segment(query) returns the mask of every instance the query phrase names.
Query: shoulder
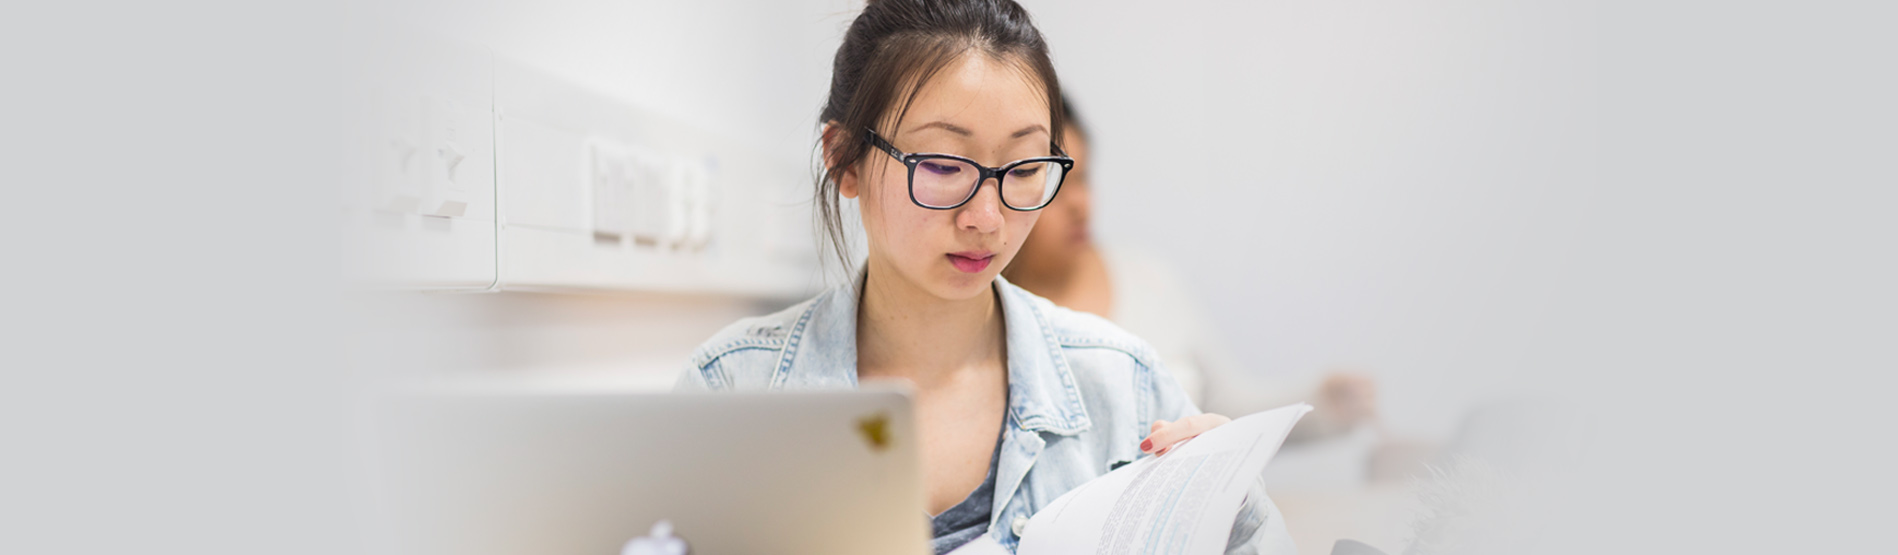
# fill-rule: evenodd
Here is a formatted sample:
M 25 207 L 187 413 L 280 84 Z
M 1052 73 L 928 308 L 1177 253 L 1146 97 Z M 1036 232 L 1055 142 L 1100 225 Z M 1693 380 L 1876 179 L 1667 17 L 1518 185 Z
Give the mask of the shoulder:
M 1135 248 L 1101 246 L 1100 252 L 1110 277 L 1115 295 L 1114 299 L 1117 315 L 1125 316 L 1132 312 L 1134 317 L 1144 317 L 1145 313 L 1159 312 L 1170 313 L 1186 309 L 1194 300 L 1179 270 L 1172 261 L 1151 251 Z
M 783 347 L 799 321 L 807 318 L 816 299 L 810 299 L 771 314 L 741 319 L 723 328 L 696 348 L 690 360 L 694 366 L 703 366 L 731 353 L 752 350 L 777 350 Z
M 1079 350 L 1101 350 L 1117 353 L 1129 362 L 1151 367 L 1159 365 L 1158 355 L 1148 343 L 1114 323 L 1095 314 L 1068 309 L 1011 284 L 1004 284 L 1005 289 L 1009 295 L 1018 295 L 1025 305 L 1035 311 L 1043 325 L 1046 339 L 1064 351 Z
M 1017 306 L 1025 306 L 1035 313 L 1045 340 L 1058 353 L 1053 363 L 1068 374 L 1084 399 L 1089 415 L 1097 424 L 1135 422 L 1143 432 L 1145 424 L 1156 418 L 1170 419 L 1197 412 L 1157 352 L 1149 343 L 1108 320 L 1094 314 L 1067 309 L 1017 287 L 1008 284 L 1006 294 L 1017 295 Z
M 1175 284 L 1180 281 L 1180 273 L 1171 259 L 1158 253 L 1146 249 L 1121 245 L 1102 245 L 1097 248 L 1104 263 L 1116 278 L 1125 275 Z
M 713 390 L 735 389 L 752 382 L 768 381 L 770 372 L 801 326 L 807 323 L 817 302 L 822 299 L 821 295 L 770 314 L 740 319 L 715 333 L 694 350 L 680 384 L 696 383 Z

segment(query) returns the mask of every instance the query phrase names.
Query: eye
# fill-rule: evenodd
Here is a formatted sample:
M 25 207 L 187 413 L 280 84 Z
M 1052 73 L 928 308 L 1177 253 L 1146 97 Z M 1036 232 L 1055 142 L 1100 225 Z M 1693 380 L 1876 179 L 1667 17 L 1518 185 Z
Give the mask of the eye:
M 1025 178 L 1030 178 L 1042 172 L 1041 164 L 1028 164 L 1012 169 L 1009 173 L 1010 177 Z
M 953 175 L 963 171 L 961 165 L 954 162 L 946 161 L 927 160 L 919 163 L 918 168 L 936 175 Z

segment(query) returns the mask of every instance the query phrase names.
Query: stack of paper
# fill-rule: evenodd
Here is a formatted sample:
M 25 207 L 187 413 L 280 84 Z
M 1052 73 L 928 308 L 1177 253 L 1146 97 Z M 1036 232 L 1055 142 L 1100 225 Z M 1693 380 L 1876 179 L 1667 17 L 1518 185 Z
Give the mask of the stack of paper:
M 1016 555 L 1092 554 L 1101 555 L 1138 554 L 1212 555 L 1224 552 L 1234 518 L 1245 501 L 1246 494 L 1294 425 L 1311 407 L 1303 403 L 1242 417 L 1179 445 L 1163 456 L 1144 458 L 1079 486 L 1044 507 L 1027 523 Z M 985 536 L 955 551 L 952 555 L 986 555 L 1007 552 L 993 540 Z

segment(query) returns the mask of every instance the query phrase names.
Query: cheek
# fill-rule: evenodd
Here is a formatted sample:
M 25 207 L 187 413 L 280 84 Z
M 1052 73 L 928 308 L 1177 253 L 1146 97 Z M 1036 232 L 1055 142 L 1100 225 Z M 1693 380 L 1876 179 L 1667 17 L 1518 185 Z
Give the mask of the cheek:
M 1025 235 L 1021 236 L 1019 242 L 1025 245 L 1033 245 L 1036 250 L 1047 250 L 1054 247 L 1054 242 L 1050 240 L 1048 236 L 1060 234 L 1057 230 L 1060 219 L 1053 214 L 1044 209 L 1038 220 L 1030 230 L 1024 231 Z
M 1034 212 L 1016 212 L 1005 215 L 1005 226 L 1008 231 L 1006 238 L 1007 243 L 1006 248 L 1010 253 L 1018 251 L 1028 238 L 1032 236 L 1031 232 L 1037 225 L 1037 221 L 1043 214 L 1039 211 Z
M 953 212 L 929 210 L 913 205 L 907 194 L 905 175 L 899 173 L 886 176 L 865 190 L 861 205 L 865 229 L 873 248 L 879 248 L 894 258 L 904 258 L 906 253 L 933 252 L 937 246 L 932 241 L 933 234 L 940 234 L 939 228 L 954 228 L 947 218 Z
M 877 240 L 890 221 L 900 221 L 900 206 L 895 205 L 893 201 L 907 202 L 904 189 L 905 176 L 899 172 L 892 172 L 888 166 L 883 164 L 870 164 L 864 174 L 872 178 L 864 180 L 860 186 L 859 205 L 865 227 L 872 241 Z

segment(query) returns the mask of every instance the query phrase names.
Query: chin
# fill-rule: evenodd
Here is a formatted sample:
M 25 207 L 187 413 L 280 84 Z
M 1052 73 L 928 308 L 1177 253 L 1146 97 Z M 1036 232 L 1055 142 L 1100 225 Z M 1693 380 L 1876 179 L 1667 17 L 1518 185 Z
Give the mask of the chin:
M 958 272 L 951 268 L 952 275 L 939 282 L 936 293 L 943 298 L 953 300 L 966 300 L 988 292 L 997 272 L 993 271 L 987 271 L 975 274 L 969 274 Z
M 1006 262 L 999 253 L 989 266 L 977 272 L 965 272 L 946 262 L 936 265 L 929 274 L 934 278 L 930 288 L 940 297 L 950 300 L 966 300 L 988 292 L 997 276 L 1005 266 Z

